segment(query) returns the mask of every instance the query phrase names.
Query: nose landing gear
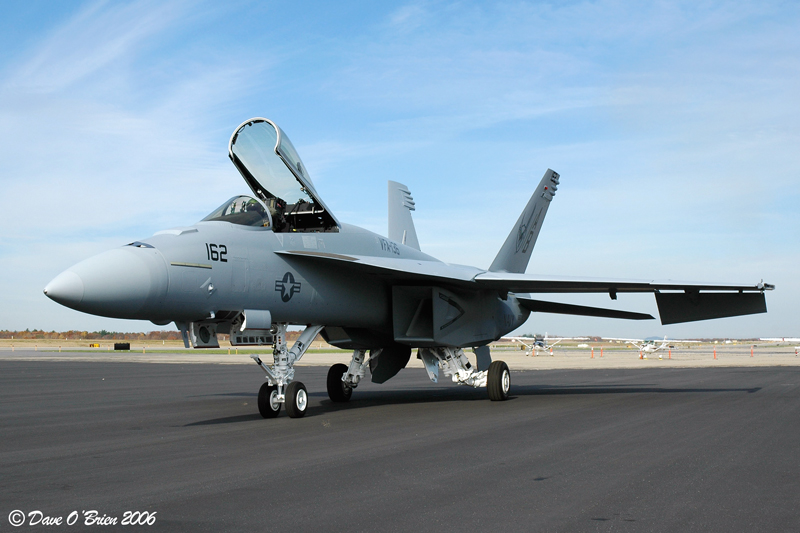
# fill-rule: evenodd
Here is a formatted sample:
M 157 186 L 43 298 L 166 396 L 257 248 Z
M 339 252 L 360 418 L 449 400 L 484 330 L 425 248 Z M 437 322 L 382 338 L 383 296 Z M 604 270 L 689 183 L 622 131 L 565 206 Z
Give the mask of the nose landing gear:
M 293 381 L 295 371 L 294 364 L 301 358 L 323 326 L 310 325 L 305 328 L 291 349 L 287 349 L 286 338 L 287 324 L 277 324 L 276 329 L 273 356 L 273 365 L 267 365 L 256 355 L 251 356 L 266 374 L 267 383 L 263 384 L 259 391 L 258 400 L 259 413 L 265 418 L 274 418 L 279 415 L 282 404 L 286 403 L 286 412 L 292 418 L 299 418 L 305 416 L 308 405 L 308 394 L 304 385 L 298 381 Z
M 282 404 L 279 399 L 278 388 L 276 385 L 271 385 L 268 383 L 264 383 L 259 390 L 258 399 L 258 406 L 259 412 L 263 418 L 274 418 L 278 416 L 280 412 Z

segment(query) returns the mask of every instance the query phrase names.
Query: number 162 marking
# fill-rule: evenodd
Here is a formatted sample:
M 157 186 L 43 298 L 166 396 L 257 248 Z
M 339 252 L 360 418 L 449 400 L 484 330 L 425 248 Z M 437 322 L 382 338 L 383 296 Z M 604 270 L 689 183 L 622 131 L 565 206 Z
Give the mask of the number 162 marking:
M 212 244 L 206 243 L 207 257 L 210 260 L 214 261 L 227 262 L 227 260 L 225 257 L 227 254 L 227 249 L 226 245 L 219 244 Z

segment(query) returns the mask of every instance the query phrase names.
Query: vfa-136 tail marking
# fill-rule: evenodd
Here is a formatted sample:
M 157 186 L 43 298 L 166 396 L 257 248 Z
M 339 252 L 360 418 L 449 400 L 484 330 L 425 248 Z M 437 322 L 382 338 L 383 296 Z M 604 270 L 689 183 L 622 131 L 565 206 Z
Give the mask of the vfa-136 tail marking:
M 766 312 L 764 291 L 774 288 L 767 284 L 731 284 L 666 282 L 528 275 L 524 273 L 548 209 L 556 193 L 560 175 L 548 169 L 488 270 L 444 263 L 421 251 L 411 215 L 416 206 L 406 185 L 389 181 L 389 238 L 340 222 L 320 197 L 289 138 L 273 121 L 254 117 L 236 128 L 228 144 L 229 156 L 254 195 L 233 197 L 195 225 L 158 232 L 152 237 L 91 257 L 59 274 L 44 290 L 46 296 L 72 309 L 107 317 L 149 320 L 161 326 L 175 321 L 187 347 L 218 347 L 217 333 L 229 333 L 234 345 L 273 345 L 271 364 L 253 356 L 266 375 L 257 404 L 263 417 L 276 417 L 284 404 L 290 417 L 304 416 L 309 401 L 305 386 L 295 379 L 295 365 L 319 333 L 332 345 L 353 351 L 349 364 L 335 364 L 328 373 L 327 388 L 331 401 L 347 401 L 369 368 L 373 382 L 383 383 L 405 367 L 415 347 L 431 379 L 437 381 L 440 370 L 456 383 L 487 388 L 490 400 L 506 400 L 510 389 L 510 373 L 504 361 L 492 361 L 488 345 L 522 325 L 535 312 L 631 319 L 652 319 L 652 315 L 533 299 L 534 293 L 605 293 L 654 292 L 663 324 Z M 285 334 L 289 325 L 305 326 L 297 341 L 289 348 Z M 474 366 L 464 353 L 472 347 L 477 362 Z

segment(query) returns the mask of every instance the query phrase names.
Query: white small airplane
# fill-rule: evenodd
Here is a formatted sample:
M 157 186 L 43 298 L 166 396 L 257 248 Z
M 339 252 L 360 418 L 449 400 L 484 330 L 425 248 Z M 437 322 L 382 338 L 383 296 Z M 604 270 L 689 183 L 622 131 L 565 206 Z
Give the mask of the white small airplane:
M 541 351 L 550 351 L 552 356 L 552 348 L 564 340 L 588 340 L 588 337 L 579 337 L 575 338 L 569 337 L 548 337 L 547 332 L 544 337 L 504 337 L 500 340 L 508 340 L 522 344 L 526 351 L 525 356 L 532 356 L 537 354 Z M 556 341 L 551 344 L 547 342 L 552 340 Z
M 671 343 L 700 343 L 703 341 L 691 340 L 676 340 L 668 339 L 666 335 L 663 339 L 652 338 L 648 339 L 609 338 L 602 338 L 603 340 L 620 341 L 630 343 L 638 349 L 642 358 L 647 358 L 647 354 L 651 354 L 665 349 L 669 349 Z M 662 358 L 660 354 L 658 358 Z
M 781 346 L 781 344 L 791 344 L 800 343 L 800 338 L 794 337 L 783 337 L 779 338 L 759 338 L 760 341 L 774 345 Z M 796 356 L 800 355 L 800 346 L 795 346 L 795 354 Z

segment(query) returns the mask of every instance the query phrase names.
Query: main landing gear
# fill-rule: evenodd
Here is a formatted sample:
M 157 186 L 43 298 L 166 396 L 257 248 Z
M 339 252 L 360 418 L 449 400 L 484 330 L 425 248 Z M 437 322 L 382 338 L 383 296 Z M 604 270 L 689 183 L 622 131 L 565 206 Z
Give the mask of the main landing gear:
M 487 388 L 489 398 L 493 401 L 504 401 L 508 399 L 510 387 L 510 373 L 507 365 L 502 361 L 495 361 L 488 365 L 488 369 L 482 370 L 475 369 L 471 364 L 461 348 L 443 347 L 435 347 L 433 348 L 420 348 L 418 353 L 424 364 L 429 377 L 434 383 L 438 382 L 438 375 L 440 366 L 445 376 L 451 376 L 453 382 L 478 388 L 483 387 Z M 487 353 L 486 358 L 491 361 Z
M 495 401 L 504 401 L 508 399 L 510 387 L 510 373 L 508 367 L 504 361 L 495 361 L 491 363 L 487 372 L 487 389 L 490 400 Z
M 451 376 L 454 383 L 471 386 L 475 388 L 486 387 L 490 400 L 495 401 L 508 400 L 510 387 L 510 372 L 506 363 L 502 361 L 492 362 L 487 349 L 478 356 L 479 365 L 485 365 L 483 370 L 479 370 L 472 366 L 461 348 L 441 347 L 433 348 L 420 348 L 418 353 L 424 364 L 429 377 L 434 383 L 438 382 L 439 369 L 441 368 L 445 376 Z M 365 350 L 355 350 L 349 366 L 339 363 L 330 367 L 327 378 L 327 391 L 332 402 L 347 402 L 365 374 L 368 363 Z M 371 357 L 378 357 L 380 350 L 370 354 Z
M 282 404 L 286 404 L 286 413 L 293 418 L 299 418 L 305 415 L 308 405 L 308 393 L 302 382 L 294 381 L 294 365 L 304 354 L 317 334 L 322 330 L 323 326 L 307 326 L 294 344 L 291 349 L 287 349 L 286 338 L 287 324 L 277 324 L 273 354 L 273 365 L 267 365 L 256 355 L 250 355 L 254 360 L 265 372 L 267 381 L 259 390 L 258 399 L 258 409 L 263 418 L 274 418 L 279 415 Z
M 334 402 L 346 402 L 351 398 L 353 390 L 357 387 L 359 382 L 365 375 L 368 364 L 366 357 L 366 350 L 354 350 L 349 366 L 339 363 L 332 366 L 329 370 L 327 378 L 327 391 L 330 399 Z M 370 357 L 376 357 L 380 354 L 381 350 L 376 350 Z

